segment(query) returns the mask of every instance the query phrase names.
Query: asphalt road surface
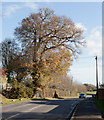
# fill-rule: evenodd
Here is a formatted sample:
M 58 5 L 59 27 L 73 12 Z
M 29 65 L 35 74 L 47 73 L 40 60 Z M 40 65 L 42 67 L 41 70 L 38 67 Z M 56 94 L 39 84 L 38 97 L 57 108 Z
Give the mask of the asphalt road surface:
M 68 119 L 71 114 L 73 109 L 78 102 L 82 100 L 82 99 L 75 98 L 73 99 L 68 99 L 52 100 L 47 100 L 41 101 L 41 100 L 25 102 L 24 103 L 20 103 L 9 105 L 3 106 L 2 109 L 2 120 L 30 120 L 28 119 L 33 120 L 52 120 L 50 119 L 55 120 L 64 120 Z
M 79 103 L 74 112 L 72 118 L 71 116 L 71 120 L 102 120 L 101 114 L 95 104 L 92 98 L 88 98 Z

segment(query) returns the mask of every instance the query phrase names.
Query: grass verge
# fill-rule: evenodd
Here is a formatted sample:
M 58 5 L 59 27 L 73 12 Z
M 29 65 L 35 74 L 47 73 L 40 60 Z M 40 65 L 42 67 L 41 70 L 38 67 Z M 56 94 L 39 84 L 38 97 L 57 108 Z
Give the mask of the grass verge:
M 102 114 L 103 119 L 104 117 L 104 99 L 95 99 L 96 104 Z
M 29 101 L 36 100 L 53 100 L 55 98 L 30 98 L 26 99 L 28 98 L 16 99 L 8 99 L 3 96 L 2 97 L 0 100 L 0 105 L 4 105 L 16 103 Z
M 32 98 L 26 99 L 28 98 L 22 98 L 21 100 L 19 99 L 8 99 L 2 95 L 0 93 L 0 105 L 4 105 L 16 103 L 28 101 L 35 100 L 57 100 L 61 99 L 74 98 L 78 98 L 74 96 L 73 98 L 73 96 L 69 97 L 65 97 L 55 98 Z
M 2 97 L 0 101 L 0 105 L 4 105 L 16 103 L 28 101 L 32 100 L 30 99 L 25 98 L 19 99 L 8 99 L 4 97 Z
M 28 98 L 16 99 L 9 99 L 0 94 L 0 105 L 4 105 L 16 103 L 28 101 L 37 100 L 55 100 L 59 98 L 30 98 L 26 99 Z

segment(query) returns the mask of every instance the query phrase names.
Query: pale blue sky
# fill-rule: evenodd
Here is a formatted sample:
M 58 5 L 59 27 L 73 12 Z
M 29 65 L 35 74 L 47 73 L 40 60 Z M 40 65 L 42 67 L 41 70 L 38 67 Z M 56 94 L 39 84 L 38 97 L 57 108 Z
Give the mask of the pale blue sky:
M 74 61 L 73 64 L 73 66 L 71 68 L 71 74 L 73 75 L 73 79 L 78 81 L 82 83 L 87 83 L 95 84 L 96 79 L 95 76 L 95 63 L 94 56 L 97 55 L 98 55 L 99 73 L 99 78 L 100 82 L 102 82 L 101 65 L 101 55 L 102 37 L 101 33 L 102 19 L 102 3 L 100 2 L 57 2 L 34 2 L 35 3 L 24 2 L 18 3 L 20 2 L 15 3 L 17 2 L 4 2 L 2 5 L 2 11 L 3 15 L 2 24 L 2 40 L 4 40 L 6 38 L 12 38 L 13 36 L 14 29 L 17 27 L 23 18 L 29 16 L 29 14 L 34 12 L 38 10 L 36 9 L 43 7 L 47 7 L 55 11 L 55 12 L 58 16 L 62 16 L 63 15 L 71 18 L 74 23 L 78 26 L 83 28 L 85 30 L 84 35 L 83 35 L 87 43 L 87 47 L 86 48 L 82 48 L 82 53 L 79 57 L 79 59 Z
M 101 5 L 103 5 L 99 2 L 100 3 L 96 2 L 95 3 L 93 2 L 89 2 L 91 3 L 85 2 L 73 2 L 75 3 L 69 2 L 58 2 L 52 3 L 54 2 L 49 3 L 41 2 L 35 2 L 37 8 L 43 7 L 47 7 L 54 10 L 56 14 L 60 16 L 63 15 L 71 18 L 74 23 L 81 23 L 89 30 L 94 27 L 97 26 L 101 26 L 101 22 L 102 12 L 101 14 L 102 9 Z M 30 13 L 35 11 L 35 10 L 30 8 L 23 4 L 29 4 L 27 3 L 21 3 L 17 2 L 17 3 L 10 2 L 6 3 L 4 2 L 2 6 L 3 10 L 1 11 L 5 14 L 7 14 L 7 13 L 4 13 L 8 11 L 8 13 L 9 14 L 11 14 L 3 18 L 3 28 L 4 28 L 3 30 L 7 29 L 7 30 L 9 31 L 7 33 L 6 31 L 6 36 L 9 37 L 10 37 L 12 33 L 13 35 L 13 31 L 16 26 L 18 26 L 18 24 L 22 19 L 30 14 Z M 15 12 L 15 9 L 14 12 L 9 13 L 9 7 L 13 7 L 15 5 L 20 6 L 20 8 L 17 8 Z M 3 39 L 5 38 L 5 35 L 3 35 Z M 8 30 L 10 28 L 13 30 Z

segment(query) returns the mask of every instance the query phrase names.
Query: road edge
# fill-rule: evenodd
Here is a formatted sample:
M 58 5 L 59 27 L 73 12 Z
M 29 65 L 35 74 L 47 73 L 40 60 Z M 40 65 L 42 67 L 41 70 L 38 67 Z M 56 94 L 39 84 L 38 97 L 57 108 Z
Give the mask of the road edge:
M 70 118 L 66 120 L 73 120 L 74 118 L 74 116 L 78 107 L 81 103 L 82 102 L 87 99 L 83 99 L 85 100 L 80 101 L 75 107 Z M 99 118 L 102 120 L 102 116 L 100 111 L 99 113 L 100 113 L 99 117 L 100 116 Z M 93 102 L 95 105 L 97 107 L 94 101 L 93 99 Z M 99 110 L 98 109 L 98 111 L 99 111 Z
M 73 108 L 69 114 L 66 120 L 73 120 L 73 117 L 79 104 L 83 101 L 85 100 L 80 100 L 82 101 L 78 101 Z

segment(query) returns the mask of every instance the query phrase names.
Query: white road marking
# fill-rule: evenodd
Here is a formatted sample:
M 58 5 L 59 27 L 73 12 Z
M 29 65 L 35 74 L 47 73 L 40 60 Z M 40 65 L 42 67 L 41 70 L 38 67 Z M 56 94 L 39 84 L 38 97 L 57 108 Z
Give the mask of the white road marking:
M 43 105 L 38 105 L 40 106 L 36 106 L 32 108 L 27 110 L 28 111 L 23 111 L 25 112 L 29 112 L 33 110 L 34 109 L 41 107 Z
M 11 116 L 4 120 L 7 120 L 14 117 L 19 115 L 21 113 L 17 113 L 17 114 Z
M 43 105 L 38 105 L 40 106 L 36 106 L 32 108 L 27 111 L 23 111 L 25 112 L 29 112 L 34 109 L 41 107 Z M 11 116 L 4 120 L 7 120 L 11 118 L 15 117 L 21 114 L 22 113 L 18 113 L 16 114 Z
M 15 107 L 10 109 L 10 108 L 3 111 L 3 112 L 7 112 L 11 110 L 15 110 L 15 109 L 19 108 L 30 105 L 32 104 L 26 104 L 21 106 L 17 106 Z
M 22 111 L 22 113 L 23 113 L 30 112 L 33 110 L 38 108 L 42 106 L 48 105 L 52 102 L 48 101 L 50 102 L 47 102 L 44 104 L 33 107 L 32 108 L 25 111 Z M 6 120 L 7 120 L 11 118 L 15 117 L 21 114 L 21 113 L 18 113 L 16 114 L 11 116 L 5 119 Z M 73 103 L 72 106 L 73 107 L 74 107 L 74 103 L 75 104 L 79 101 L 77 101 Z M 66 118 L 68 118 L 71 113 L 71 111 L 67 116 Z M 20 107 L 27 106 L 25 105 L 21 105 L 23 106 L 18 106 Z M 32 104 L 28 104 L 26 105 L 30 105 Z M 55 105 L 55 107 L 56 107 L 56 106 Z M 53 108 L 54 108 L 54 107 L 53 106 Z

